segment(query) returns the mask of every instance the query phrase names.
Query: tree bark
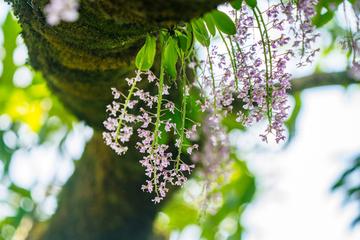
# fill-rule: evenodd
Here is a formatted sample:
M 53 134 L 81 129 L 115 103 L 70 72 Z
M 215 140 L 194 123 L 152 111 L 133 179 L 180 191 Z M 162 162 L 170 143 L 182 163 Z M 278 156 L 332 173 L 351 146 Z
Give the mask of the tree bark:
M 353 84 L 358 84 L 360 83 L 360 79 L 358 79 L 348 71 L 341 71 L 343 72 L 321 73 L 315 73 L 309 76 L 307 76 L 295 79 L 292 80 L 292 87 L 289 92 L 291 94 L 302 91 L 306 89 L 317 87 L 336 85 L 340 85 L 347 86 Z
M 141 192 L 140 187 L 145 179 L 142 167 L 133 160 L 140 158 L 139 154 L 134 151 L 128 153 L 126 158 L 118 159 L 111 149 L 104 144 L 102 138 L 101 133 L 95 132 L 94 136 L 87 146 L 81 159 L 78 163 L 76 171 L 64 187 L 59 200 L 60 205 L 55 216 L 51 219 L 43 233 L 34 231 L 29 239 L 53 240 L 76 239 L 96 240 L 101 239 L 111 240 L 126 239 L 143 240 L 152 235 L 152 224 L 159 206 L 152 203 L 149 195 Z

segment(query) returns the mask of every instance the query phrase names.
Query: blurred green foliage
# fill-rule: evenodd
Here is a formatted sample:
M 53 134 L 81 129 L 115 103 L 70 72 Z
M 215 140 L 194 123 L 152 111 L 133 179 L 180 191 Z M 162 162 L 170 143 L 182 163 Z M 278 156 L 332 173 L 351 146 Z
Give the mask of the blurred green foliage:
M 355 5 L 357 0 L 319 0 L 316 9 L 317 14 L 316 15 L 313 20 L 313 23 L 318 27 L 322 27 L 333 19 L 339 6 L 344 2 L 348 1 L 350 4 L 354 4 Z
M 216 236 L 227 236 L 227 239 L 241 239 L 243 232 L 243 227 L 241 223 L 241 217 L 248 203 L 250 203 L 255 194 L 256 186 L 254 177 L 249 171 L 244 161 L 240 160 L 234 152 L 231 156 L 233 161 L 229 175 L 229 179 L 225 181 L 221 177 L 216 181 L 217 187 L 211 192 L 206 192 L 206 185 L 201 178 L 196 178 L 189 183 L 183 190 L 176 194 L 160 213 L 155 224 L 156 231 L 166 237 L 173 231 L 177 230 L 181 230 L 190 225 L 197 225 L 201 230 L 202 237 L 209 239 L 215 239 Z M 194 188 L 201 189 L 200 193 L 192 194 Z
M 27 226 L 31 225 L 34 220 L 38 219 L 39 215 L 37 203 L 33 198 L 31 189 L 25 189 L 15 184 L 9 175 L 9 168 L 14 155 L 20 149 L 27 151 L 48 143 L 51 139 L 53 135 L 63 131 L 62 138 L 59 142 L 59 152 L 62 148 L 61 145 L 68 135 L 72 128 L 72 125 L 75 120 L 50 93 L 43 78 L 40 73 L 36 73 L 27 65 L 15 60 L 16 52 L 24 49 L 24 44 L 20 36 L 21 29 L 14 17 L 9 13 L 6 18 L 1 27 L 3 35 L 3 43 L 0 47 L 0 58 L 2 66 L 2 72 L 0 72 L 0 172 L 1 191 L 3 192 L 0 198 L 2 211 L 7 208 L 6 214 L 0 216 L 0 240 L 12 239 L 16 234 L 20 234 L 22 229 Z M 30 83 L 22 85 L 16 84 L 15 77 L 21 81 L 25 77 L 20 72 L 24 69 L 31 73 Z M 36 141 L 29 144 L 24 144 L 24 128 L 31 134 L 36 136 Z M 14 142 L 7 139 L 10 134 Z
M 357 203 L 360 208 L 360 155 L 353 159 L 353 160 L 348 169 L 346 169 L 334 184 L 332 187 L 332 191 L 341 191 L 345 192 L 346 200 L 346 202 L 352 202 Z M 360 224 L 360 210 L 352 223 L 353 228 L 354 227 L 359 224 Z

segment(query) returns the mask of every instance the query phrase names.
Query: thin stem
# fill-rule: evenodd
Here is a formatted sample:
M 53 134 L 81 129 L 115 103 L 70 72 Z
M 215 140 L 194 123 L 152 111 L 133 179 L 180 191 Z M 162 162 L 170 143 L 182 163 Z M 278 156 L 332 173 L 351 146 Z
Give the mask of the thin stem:
M 233 71 L 233 74 L 235 79 L 236 91 L 238 91 L 238 80 L 236 74 L 236 66 L 234 60 L 233 52 L 231 52 L 226 40 L 221 32 L 222 31 L 218 31 L 220 36 L 226 47 L 228 54 L 230 58 L 231 63 Z
M 263 25 L 266 38 L 267 41 L 266 41 L 268 49 L 269 58 L 270 72 L 270 79 L 272 80 L 273 71 L 272 54 L 271 48 L 269 34 L 268 36 L 268 31 L 266 27 L 266 25 L 260 10 L 257 6 L 256 8 L 260 14 L 260 19 Z M 268 93 L 267 93 L 269 97 L 268 98 L 267 102 L 268 108 L 268 116 L 271 120 L 272 116 L 272 110 L 271 106 L 272 98 L 272 94 L 273 90 L 271 86 L 268 83 L 268 90 L 267 88 Z M 271 122 L 269 119 L 270 125 L 271 127 Z
M 270 69 L 270 78 L 272 78 L 273 67 L 272 60 L 272 54 L 271 49 L 270 40 L 266 26 L 266 25 L 260 10 L 257 6 L 256 8 L 259 13 L 260 19 L 262 23 L 264 28 L 264 32 L 266 37 L 269 57 Z
M 210 72 L 212 80 L 212 84 L 214 99 L 214 104 L 213 102 L 214 107 L 214 111 L 216 111 L 217 107 L 215 106 L 217 106 L 216 101 L 217 103 L 216 98 L 216 87 L 214 74 L 213 69 L 213 65 L 211 59 L 210 53 L 209 51 L 209 47 L 205 48 L 207 49 L 208 59 L 209 60 Z
M 158 90 L 158 96 L 157 109 L 155 126 L 154 133 L 154 139 L 152 145 L 152 149 L 157 146 L 158 137 L 158 133 L 161 121 L 160 117 L 161 115 L 162 96 L 163 91 L 164 77 L 164 69 L 163 64 L 161 67 L 160 74 Z
M 256 11 L 254 9 L 253 11 L 254 15 L 256 20 L 259 27 L 260 34 L 263 47 L 263 51 L 265 63 L 265 68 L 266 74 L 265 72 L 266 84 L 266 90 L 267 94 L 266 98 L 267 108 L 267 115 L 270 126 L 271 124 L 271 120 L 272 118 L 270 110 L 271 102 L 271 97 L 269 89 L 269 73 L 268 58 L 266 48 L 267 45 L 266 45 L 263 33 L 261 26 L 261 23 L 258 15 Z
M 176 172 L 178 172 L 181 159 L 181 156 L 184 139 L 185 125 L 186 116 L 187 104 L 186 84 L 186 74 L 184 64 L 183 65 L 182 70 L 182 74 L 183 92 L 182 105 L 181 109 L 182 111 L 181 126 L 180 141 L 178 149 L 178 154 L 176 160 Z M 182 60 L 183 62 L 183 57 Z
M 269 56 L 270 72 L 270 79 L 272 79 L 273 70 L 272 55 L 271 47 L 270 43 L 270 39 L 268 33 L 268 29 L 267 31 L 266 25 L 260 10 L 257 6 L 256 8 L 260 14 L 260 19 L 263 25 L 265 34 L 267 41 L 268 52 Z M 269 102 L 268 105 L 271 105 L 272 94 L 272 90 L 273 90 L 271 86 L 267 86 L 269 87 L 268 90 L 269 91 L 268 94 L 270 97 L 271 98 L 267 101 Z M 272 117 L 272 109 L 270 106 L 268 109 L 270 117 L 271 119 Z M 271 123 L 270 124 L 271 126 Z
M 118 143 L 118 141 L 122 124 L 123 119 L 125 114 L 127 113 L 126 111 L 129 103 L 133 94 L 137 83 L 136 78 L 135 78 L 134 82 L 131 87 L 129 91 L 128 97 L 127 95 L 124 105 L 124 109 L 123 107 L 122 113 L 119 119 L 118 125 L 116 130 L 115 141 L 117 145 Z M 140 74 L 139 72 L 138 74 Z
M 154 131 L 153 133 L 154 137 L 151 147 L 151 151 L 150 155 L 153 156 L 155 148 L 158 147 L 159 128 L 161 123 L 161 118 L 160 120 L 161 114 L 161 110 L 163 93 L 164 79 L 164 73 L 163 56 L 163 52 L 162 54 L 161 61 L 160 74 L 158 88 L 158 96 L 157 109 L 155 126 Z M 155 191 L 155 192 L 159 197 L 158 187 L 156 181 L 157 177 L 156 166 L 155 168 L 155 163 L 153 163 L 154 170 L 153 171 L 153 179 Z

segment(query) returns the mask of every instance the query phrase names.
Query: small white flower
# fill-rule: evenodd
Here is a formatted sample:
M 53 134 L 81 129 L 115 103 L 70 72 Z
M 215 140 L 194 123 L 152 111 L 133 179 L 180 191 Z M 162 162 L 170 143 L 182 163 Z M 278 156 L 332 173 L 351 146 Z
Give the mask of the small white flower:
M 69 22 L 73 22 L 77 20 L 79 16 L 78 7 L 79 9 L 79 4 L 78 0 L 50 0 L 50 2 L 45 6 L 44 11 L 46 18 L 47 23 L 53 26 L 58 24 L 62 21 Z
M 114 97 L 114 99 L 118 99 L 122 96 L 121 95 L 120 91 L 113 87 L 112 89 L 111 87 L 112 94 Z

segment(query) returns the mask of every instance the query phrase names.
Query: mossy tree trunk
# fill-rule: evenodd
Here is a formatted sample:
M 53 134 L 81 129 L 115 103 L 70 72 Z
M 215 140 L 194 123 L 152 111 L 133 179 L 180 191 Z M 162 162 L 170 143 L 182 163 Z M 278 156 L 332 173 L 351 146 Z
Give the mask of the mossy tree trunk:
M 109 148 L 104 145 L 101 136 L 102 122 L 105 118 L 105 106 L 111 102 L 111 87 L 126 89 L 125 78 L 134 74 L 133 60 L 147 33 L 191 19 L 213 9 L 225 0 L 160 0 L 156 1 L 144 0 L 81 0 L 80 19 L 74 23 L 63 23 L 54 27 L 47 25 L 42 10 L 49 0 L 5 0 L 12 4 L 15 15 L 19 18 L 23 30 L 22 35 L 28 47 L 30 64 L 37 70 L 42 72 L 51 90 L 72 113 L 95 129 L 95 133 L 76 169 L 75 173 L 64 187 L 59 200 L 59 209 L 44 229 L 32 235 L 29 239 L 47 239 L 51 240 L 78 239 L 96 240 L 101 239 L 148 239 L 152 234 L 152 224 L 158 208 L 151 202 L 149 195 L 141 192 L 140 187 L 144 180 L 144 173 L 138 162 L 140 158 L 136 152 L 130 152 L 124 157 L 115 156 Z
M 55 215 L 44 229 L 39 226 L 40 231 L 35 230 L 29 239 L 47 239 L 51 240 L 82 239 L 86 240 L 99 239 L 109 240 L 128 239 L 140 240 L 149 238 L 152 234 L 152 224 L 156 214 L 158 206 L 154 205 L 151 201 L 150 196 L 141 192 L 140 187 L 145 178 L 143 170 L 139 165 L 134 163 L 140 156 L 135 152 L 129 152 L 126 158 L 118 159 L 114 153 L 103 142 L 101 134 L 96 132 L 91 140 L 86 147 L 83 155 L 77 166 L 76 172 L 70 179 L 65 186 L 59 198 L 60 205 Z
M 152 235 L 152 224 L 159 206 L 152 204 L 148 195 L 139 191 L 145 177 L 143 170 L 138 163 L 139 155 L 134 151 L 121 158 L 115 155 L 103 142 L 101 136 L 102 122 L 105 118 L 105 107 L 112 99 L 110 88 L 115 87 L 126 90 L 125 78 L 134 75 L 133 60 L 147 33 L 199 16 L 214 8 L 225 0 L 104 0 L 81 0 L 80 19 L 74 23 L 63 23 L 55 27 L 47 26 L 42 10 L 49 0 L 4 0 L 12 3 L 15 14 L 19 19 L 23 30 L 22 34 L 29 50 L 30 64 L 37 70 L 42 72 L 51 90 L 72 113 L 95 129 L 94 136 L 86 148 L 82 158 L 77 165 L 75 173 L 64 187 L 60 197 L 58 211 L 44 228 L 36 228 L 30 239 L 60 240 L 69 239 L 105 240 L 120 239 L 149 239 Z M 319 74 L 296 81 L 292 92 L 320 85 L 358 83 L 344 71 L 336 74 Z

